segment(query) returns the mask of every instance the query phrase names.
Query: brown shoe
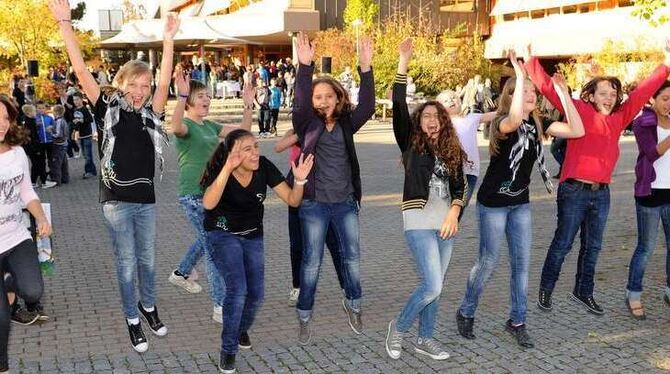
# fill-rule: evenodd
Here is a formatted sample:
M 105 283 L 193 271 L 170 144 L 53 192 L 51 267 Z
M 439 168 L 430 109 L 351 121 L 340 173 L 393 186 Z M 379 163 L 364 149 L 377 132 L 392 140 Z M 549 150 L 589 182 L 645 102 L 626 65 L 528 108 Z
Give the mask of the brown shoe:
M 627 298 L 626 297 L 625 302 L 627 307 L 632 317 L 636 319 L 637 320 L 643 320 L 647 319 L 645 314 L 644 309 L 640 300 L 631 300 Z

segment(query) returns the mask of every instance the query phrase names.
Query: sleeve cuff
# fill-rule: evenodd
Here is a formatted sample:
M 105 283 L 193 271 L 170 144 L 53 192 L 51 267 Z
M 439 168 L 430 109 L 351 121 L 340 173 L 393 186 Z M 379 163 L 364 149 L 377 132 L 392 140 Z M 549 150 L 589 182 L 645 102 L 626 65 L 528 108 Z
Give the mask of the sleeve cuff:
M 461 208 L 465 205 L 463 201 L 459 199 L 453 199 L 451 203 L 452 207 L 454 205 L 460 206 Z
M 396 73 L 395 80 L 394 82 L 397 83 L 402 84 L 406 84 L 407 82 L 407 75 L 405 74 Z

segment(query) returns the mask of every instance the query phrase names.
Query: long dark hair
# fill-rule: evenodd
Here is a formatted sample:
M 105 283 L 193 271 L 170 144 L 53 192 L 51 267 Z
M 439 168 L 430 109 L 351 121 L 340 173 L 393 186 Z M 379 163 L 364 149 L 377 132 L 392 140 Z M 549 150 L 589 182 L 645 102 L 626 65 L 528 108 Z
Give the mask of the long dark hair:
M 13 100 L 8 96 L 0 93 L 0 103 L 4 105 L 8 114 L 9 126 L 7 133 L 5 134 L 4 143 L 10 146 L 14 146 L 26 144 L 29 140 L 28 133 L 24 127 L 18 125 L 17 120 L 19 112 Z
M 312 81 L 312 90 L 319 84 L 327 84 L 334 90 L 338 102 L 333 112 L 333 119 L 337 121 L 340 118 L 351 111 L 351 102 L 348 94 L 340 82 L 329 76 L 320 76 Z M 315 114 L 325 122 L 326 119 L 321 112 L 314 108 Z
M 597 88 L 598 83 L 605 81 L 610 83 L 611 87 L 615 89 L 617 94 L 617 98 L 614 106 L 612 110 L 612 113 L 616 112 L 619 108 L 623 100 L 623 87 L 621 82 L 618 78 L 611 76 L 601 76 L 592 79 L 583 86 L 580 96 L 581 100 L 587 103 L 589 103 L 595 107 L 595 104 L 589 101 L 589 96 L 594 95 Z
M 451 121 L 447 111 L 442 104 L 437 101 L 427 101 L 415 109 L 411 116 L 411 122 L 412 126 L 410 142 L 413 148 L 419 153 L 431 153 L 442 161 L 450 173 L 454 173 L 458 170 L 462 168 L 464 163 L 468 162 L 467 155 L 462 148 L 455 129 Z M 437 109 L 440 128 L 438 135 L 437 140 L 434 144 L 421 128 L 421 117 L 426 107 L 433 106 Z
M 210 186 L 218 176 L 222 168 L 226 163 L 228 155 L 237 141 L 242 138 L 247 137 L 253 137 L 252 133 L 244 129 L 237 129 L 232 131 L 225 137 L 224 141 L 219 144 L 206 166 L 205 170 L 200 181 L 200 185 L 203 190 Z

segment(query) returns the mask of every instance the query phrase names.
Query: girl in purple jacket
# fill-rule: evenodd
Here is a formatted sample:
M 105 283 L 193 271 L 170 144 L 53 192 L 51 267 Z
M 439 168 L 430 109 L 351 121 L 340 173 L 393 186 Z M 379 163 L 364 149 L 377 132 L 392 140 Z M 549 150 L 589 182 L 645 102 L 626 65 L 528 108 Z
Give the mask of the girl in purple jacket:
M 651 107 L 644 108 L 641 115 L 634 120 L 633 129 L 639 149 L 639 153 L 635 170 L 636 174 L 635 193 L 638 235 L 638 242 L 630 263 L 628 282 L 626 289 L 626 304 L 633 318 L 643 321 L 646 317 L 641 301 L 642 286 L 644 273 L 648 260 L 656 246 L 656 240 L 658 235 L 659 221 L 662 222 L 666 241 L 666 247 L 670 252 L 670 151 L 670 119 L 668 115 L 670 111 L 670 81 L 666 81 L 653 95 Z M 670 256 L 666 256 L 666 286 L 663 298 L 666 304 L 670 307 Z

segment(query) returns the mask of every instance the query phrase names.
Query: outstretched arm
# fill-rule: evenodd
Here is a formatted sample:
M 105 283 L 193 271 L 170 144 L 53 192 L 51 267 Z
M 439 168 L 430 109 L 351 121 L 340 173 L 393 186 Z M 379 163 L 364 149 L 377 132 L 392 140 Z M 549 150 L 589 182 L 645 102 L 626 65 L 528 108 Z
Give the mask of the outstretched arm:
M 97 82 L 87 68 L 80 49 L 77 40 L 72 24 L 70 6 L 68 0 L 51 0 L 49 6 L 54 17 L 58 23 L 68 55 L 74 71 L 85 94 L 92 104 L 96 103 L 100 94 L 100 89 Z
M 399 60 L 396 78 L 393 87 L 392 95 L 393 111 L 393 128 L 396 141 L 401 151 L 403 152 L 409 147 L 410 129 L 410 117 L 406 99 L 407 72 L 409 63 L 411 59 L 413 51 L 412 38 L 407 38 L 399 44 Z
M 179 64 L 175 69 L 174 78 L 178 96 L 177 99 L 177 103 L 175 106 L 172 118 L 171 130 L 176 137 L 185 137 L 188 133 L 188 127 L 183 122 L 186 103 L 190 90 L 190 77 L 182 69 Z
M 517 59 L 516 54 L 511 48 L 508 52 L 508 57 L 514 68 L 516 78 L 515 87 L 508 116 L 502 120 L 499 126 L 502 133 L 510 133 L 516 131 L 523 121 L 523 94 L 524 88 L 525 72 Z
M 275 152 L 280 153 L 289 148 L 298 142 L 299 138 L 295 133 L 293 129 L 289 129 L 280 140 L 276 142 L 275 147 Z
M 582 120 L 574 104 L 570 98 L 568 87 L 565 78 L 560 74 L 555 74 L 553 78 L 552 78 L 555 85 L 555 89 L 560 93 L 561 100 L 565 109 L 567 123 L 565 122 L 555 122 L 551 124 L 547 130 L 547 133 L 553 136 L 561 138 L 576 138 L 584 136 L 585 132 Z
M 165 22 L 163 37 L 163 53 L 160 70 L 160 77 L 153 97 L 152 106 L 153 111 L 157 113 L 162 113 L 164 109 L 167 100 L 172 72 L 174 38 L 179 28 L 180 22 L 175 13 L 168 13 Z
M 565 110 L 562 105 L 559 96 L 557 94 L 550 76 L 545 71 L 541 65 L 538 58 L 531 55 L 531 47 L 529 44 L 524 52 L 524 59 L 525 63 L 524 66 L 529 78 L 541 93 L 544 96 L 549 100 L 552 105 L 562 113 L 565 114 Z
M 375 105 L 374 79 L 371 65 L 374 47 L 371 38 L 364 37 L 359 39 L 359 72 L 361 79 L 361 86 L 359 92 L 359 103 L 352 114 L 352 123 L 354 134 L 374 115 Z
M 308 35 L 302 32 L 298 34 L 297 43 L 297 52 L 299 64 L 295 80 L 294 103 L 292 121 L 293 127 L 297 134 L 302 134 L 306 126 L 315 116 L 312 103 L 312 74 L 314 69 L 312 64 L 315 46 L 314 42 L 310 43 Z

